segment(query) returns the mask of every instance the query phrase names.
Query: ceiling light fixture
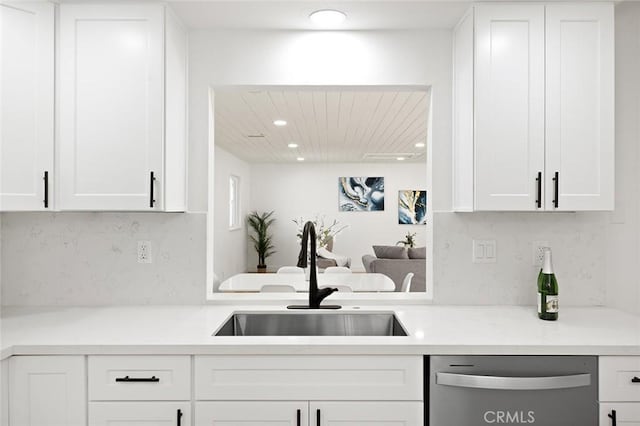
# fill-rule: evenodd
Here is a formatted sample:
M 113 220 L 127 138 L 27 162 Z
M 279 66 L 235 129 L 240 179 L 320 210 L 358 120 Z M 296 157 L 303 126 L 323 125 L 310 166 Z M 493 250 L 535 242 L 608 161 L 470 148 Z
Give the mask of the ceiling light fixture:
M 304 157 L 297 157 L 297 161 L 304 161 L 305 160 Z
M 289 142 L 288 147 L 294 149 L 292 148 L 297 148 L 298 146 L 298 144 L 294 143 L 290 143 Z
M 400 161 L 404 161 L 405 159 L 405 157 L 397 157 L 397 160 Z
M 419 142 L 415 144 L 415 147 L 418 148 L 423 148 L 425 147 L 425 143 Z
M 332 27 L 340 24 L 345 21 L 347 17 L 345 13 L 337 10 L 327 9 L 317 10 L 313 12 L 309 15 L 309 18 L 313 23 L 323 27 Z
M 287 125 L 287 121 L 280 119 L 276 119 L 278 120 L 274 120 L 273 123 L 274 125 L 280 127 L 285 126 Z

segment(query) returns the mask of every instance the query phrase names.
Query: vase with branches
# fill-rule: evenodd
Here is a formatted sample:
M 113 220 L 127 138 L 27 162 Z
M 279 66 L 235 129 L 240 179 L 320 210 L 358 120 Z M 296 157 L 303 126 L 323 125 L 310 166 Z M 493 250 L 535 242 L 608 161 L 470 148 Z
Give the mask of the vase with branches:
M 247 216 L 247 222 L 255 234 L 249 236 L 253 244 L 258 256 L 258 263 L 257 268 L 258 272 L 266 272 L 266 259 L 275 253 L 272 234 L 269 231 L 270 226 L 275 222 L 274 211 L 260 213 L 256 211 L 254 211 Z
M 341 225 L 335 218 L 330 224 L 325 222 L 325 216 L 316 216 L 312 222 L 316 231 L 316 243 L 318 248 L 326 248 L 332 241 L 334 237 L 348 227 L 348 225 Z M 297 226 L 297 233 L 296 235 L 299 241 L 302 239 L 302 231 L 307 220 L 301 218 L 292 220 Z
M 404 240 L 401 240 L 396 243 L 396 245 L 402 245 L 409 248 L 414 248 L 415 246 L 415 241 L 416 233 L 414 233 L 408 232 L 406 235 Z

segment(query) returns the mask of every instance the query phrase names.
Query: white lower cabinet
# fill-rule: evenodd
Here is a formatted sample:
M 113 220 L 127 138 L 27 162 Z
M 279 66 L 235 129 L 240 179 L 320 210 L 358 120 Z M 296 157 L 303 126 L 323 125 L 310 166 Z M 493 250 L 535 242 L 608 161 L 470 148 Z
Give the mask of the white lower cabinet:
M 600 415 L 599 426 L 640 426 L 640 403 L 600 403 Z
M 195 425 L 228 426 L 235 425 L 268 426 L 368 426 L 374 423 L 378 426 L 423 426 L 423 404 L 419 402 L 343 401 L 218 401 L 214 402 L 200 402 L 196 403 Z
M 93 402 L 89 404 L 89 424 L 92 426 L 112 426 L 116 425 L 137 426 L 191 426 L 191 406 L 190 402 Z
M 423 425 L 423 404 L 419 402 L 381 402 L 377 401 L 363 402 L 346 401 L 336 402 L 331 401 L 327 402 L 310 402 L 310 426 L 368 426 L 372 424 L 379 426 L 410 426 Z
M 601 356 L 599 360 L 599 376 L 600 426 L 640 426 L 640 356 Z
M 423 356 L 371 356 L 305 355 L 239 356 L 219 355 L 215 356 L 196 356 L 194 360 L 194 386 L 196 403 L 195 425 L 224 426 L 236 425 L 249 426 L 384 426 L 422 426 L 424 422 L 423 385 Z
M 308 409 L 309 405 L 307 401 L 270 401 L 266 402 L 254 401 L 218 401 L 214 402 L 196 402 L 195 419 L 195 425 L 223 426 L 243 425 L 241 426 L 305 426 L 309 425 Z
M 81 356 L 15 356 L 10 359 L 9 385 L 10 389 L 9 400 L 9 406 L 10 426 L 86 426 L 86 409 L 87 403 L 85 358 Z

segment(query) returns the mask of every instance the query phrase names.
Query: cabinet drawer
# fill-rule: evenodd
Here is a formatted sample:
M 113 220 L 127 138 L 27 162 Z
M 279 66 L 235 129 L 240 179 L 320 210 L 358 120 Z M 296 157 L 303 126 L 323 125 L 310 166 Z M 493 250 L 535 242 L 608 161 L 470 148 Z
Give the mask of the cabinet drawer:
M 640 425 L 640 403 L 605 403 L 600 405 L 599 426 L 635 426 Z M 613 419 L 610 415 L 615 417 L 615 424 Z
M 189 400 L 191 383 L 190 356 L 90 356 L 88 364 L 89 401 L 111 400 Z
M 623 402 L 632 401 L 636 401 L 640 402 L 640 357 L 612 356 L 614 357 L 599 357 L 599 365 L 600 401 Z
M 94 402 L 89 404 L 89 424 L 92 426 L 108 426 L 121 425 L 134 426 L 138 425 L 143 426 L 158 425 L 175 426 L 182 425 L 186 426 L 191 425 L 191 402 Z
M 423 361 L 421 356 L 317 356 L 201 356 L 195 358 L 195 397 L 199 400 L 411 400 L 421 401 L 423 397 L 422 375 L 423 369 Z

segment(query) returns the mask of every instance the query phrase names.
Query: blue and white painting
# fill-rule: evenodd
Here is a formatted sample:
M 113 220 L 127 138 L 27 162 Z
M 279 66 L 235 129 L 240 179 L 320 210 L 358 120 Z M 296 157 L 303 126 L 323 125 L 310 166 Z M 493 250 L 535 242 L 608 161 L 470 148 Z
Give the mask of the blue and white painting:
M 401 224 L 422 225 L 426 224 L 427 200 L 427 192 L 422 190 L 400 190 L 398 196 L 398 223 Z
M 347 212 L 384 211 L 384 177 L 339 177 L 339 211 Z

